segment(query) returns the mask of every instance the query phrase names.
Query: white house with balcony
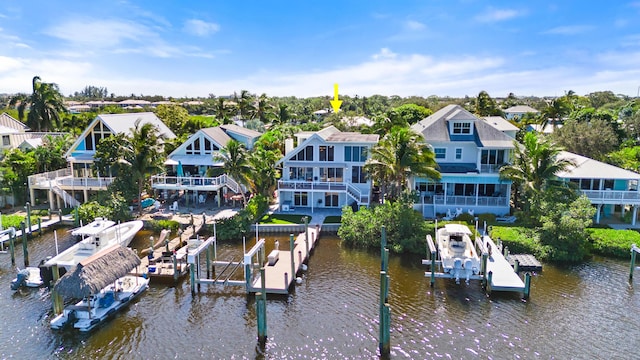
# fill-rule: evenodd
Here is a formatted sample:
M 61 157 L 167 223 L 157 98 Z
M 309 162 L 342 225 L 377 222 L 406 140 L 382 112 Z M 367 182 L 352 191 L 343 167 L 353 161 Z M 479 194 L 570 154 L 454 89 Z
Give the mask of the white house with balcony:
M 419 201 L 414 206 L 426 217 L 433 218 L 440 214 L 460 214 L 466 212 L 475 214 L 484 213 L 492 213 L 498 215 L 509 214 L 511 182 L 499 179 L 499 168 L 509 162 L 514 147 L 513 138 L 484 119 L 479 118 L 457 105 L 449 105 L 411 126 L 412 129 L 423 136 L 425 141 L 432 146 L 442 179 L 437 182 L 422 178 L 411 178 L 412 186 L 420 194 Z
M 100 174 L 93 171 L 92 167 L 97 146 L 100 140 L 118 133 L 130 134 L 138 120 L 142 124 L 150 123 L 158 128 L 158 133 L 161 139 L 168 139 L 175 138 L 175 134 L 152 112 L 142 112 L 140 113 L 108 114 L 98 115 L 88 126 L 76 140 L 65 155 L 69 164 L 69 168 L 29 176 L 28 180 L 31 204 L 35 203 L 35 191 L 47 191 L 50 209 L 66 207 L 73 207 L 87 201 L 92 193 L 106 189 L 113 179 L 109 174 Z
M 556 174 L 559 179 L 573 183 L 583 194 L 587 196 L 596 208 L 595 222 L 599 224 L 603 217 L 608 218 L 617 213 L 624 218 L 626 211 L 631 211 L 630 221 L 632 225 L 636 225 L 640 203 L 640 189 L 638 185 L 640 181 L 640 174 L 573 153 L 562 151 L 559 157 L 572 160 L 576 164 L 566 171 Z
M 278 195 L 281 211 L 288 211 L 298 208 L 307 208 L 312 210 L 320 208 L 334 208 L 338 209 L 346 205 L 369 205 L 371 196 L 372 184 L 363 169 L 365 162 L 369 156 L 370 150 L 379 141 L 379 136 L 374 134 L 364 134 L 353 132 L 342 132 L 332 125 L 317 132 L 303 132 L 296 134 L 297 144 L 294 149 L 293 138 L 286 145 L 286 154 L 278 163 L 282 165 L 282 177 L 278 182 Z
M 251 150 L 256 141 L 262 134 L 258 132 L 235 125 L 220 125 L 222 126 L 200 129 L 170 154 L 165 162 L 166 168 L 166 173 L 152 176 L 151 181 L 152 188 L 160 191 L 164 200 L 173 197 L 183 197 L 186 201 L 191 196 L 190 203 L 204 203 L 212 199 L 219 207 L 224 199 L 228 200 L 237 194 L 227 194 L 227 188 L 238 194 L 242 190 L 238 183 L 221 171 L 223 163 L 214 161 L 214 156 L 233 139 L 243 144 L 247 149 Z

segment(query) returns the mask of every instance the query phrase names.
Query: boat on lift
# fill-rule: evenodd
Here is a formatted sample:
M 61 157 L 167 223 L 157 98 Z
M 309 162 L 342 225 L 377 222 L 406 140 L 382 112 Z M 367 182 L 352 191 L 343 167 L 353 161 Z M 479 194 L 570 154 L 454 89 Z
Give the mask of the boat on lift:
M 437 247 L 443 271 L 448 277 L 454 278 L 458 284 L 462 278 L 468 283 L 470 279 L 476 278 L 481 269 L 481 262 L 473 242 L 471 239 L 472 233 L 466 225 L 458 224 L 447 224 L 436 231 L 436 237 Z
M 79 240 L 89 237 L 94 236 L 100 233 L 106 229 L 116 224 L 115 222 L 101 217 L 96 217 L 93 221 L 88 224 L 72 230 L 71 234 Z

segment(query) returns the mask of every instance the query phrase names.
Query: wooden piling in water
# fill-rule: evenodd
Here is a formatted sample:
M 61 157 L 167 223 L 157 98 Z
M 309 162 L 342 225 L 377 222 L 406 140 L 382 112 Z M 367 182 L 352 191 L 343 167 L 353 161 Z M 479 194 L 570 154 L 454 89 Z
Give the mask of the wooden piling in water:
M 295 278 L 296 274 L 295 263 L 294 250 L 295 252 L 294 235 L 292 234 L 290 234 L 290 247 L 291 257 L 290 255 L 291 263 L 291 273 L 292 279 Z
M 486 289 L 487 293 L 491 294 L 491 285 L 492 281 L 493 273 L 492 271 L 489 271 L 487 275 L 487 282 Z
M 22 238 L 22 243 L 24 259 L 24 266 L 27 267 L 29 266 L 29 258 L 27 242 L 27 235 L 25 230 L 25 226 L 24 222 L 21 222 Z
M 40 217 L 37 218 L 38 222 L 38 235 L 41 236 L 42 234 L 42 222 Z
M 380 283 L 380 296 L 379 319 L 380 326 L 379 333 L 379 347 L 380 355 L 384 357 L 388 357 L 390 353 L 390 308 L 388 303 L 389 283 L 389 277 L 387 273 L 388 269 L 388 262 L 389 250 L 387 249 L 386 232 L 386 227 L 382 225 L 381 232 L 381 260 Z
M 630 272 L 629 274 L 629 278 L 630 282 L 633 278 L 633 275 L 635 268 L 636 254 L 639 250 L 636 245 L 637 244 L 632 244 L 631 253 Z
M 52 285 L 51 283 L 52 291 L 53 311 L 55 316 L 63 312 L 63 301 L 61 296 L 58 292 L 54 290 L 53 286 L 59 278 L 59 269 L 57 264 L 52 264 Z
M 32 225 L 31 218 L 31 204 L 28 202 L 26 202 L 25 209 L 26 207 L 27 214 L 26 218 L 27 222 L 28 233 L 31 234 L 31 223 Z M 22 228 L 24 234 L 24 227 L 23 229 Z
M 514 272 L 517 273 L 519 272 L 519 261 L 517 258 L 514 262 Z
M 265 269 L 263 265 L 260 269 L 261 279 L 261 292 L 256 293 L 257 318 L 258 334 L 258 340 L 260 345 L 262 346 L 266 343 L 267 337 L 267 325 L 266 302 L 266 286 Z
M 308 218 L 306 215 L 304 218 L 305 236 L 305 245 L 306 253 L 305 253 L 307 258 L 305 259 L 307 262 L 308 264 L 309 254 L 309 241 L 308 222 Z
M 531 274 L 532 273 L 529 272 L 525 273 L 525 288 L 523 294 L 523 299 L 529 299 L 530 294 L 530 290 Z
M 16 267 L 15 266 L 15 232 L 11 232 L 9 236 L 10 242 L 10 248 L 11 260 L 12 266 Z

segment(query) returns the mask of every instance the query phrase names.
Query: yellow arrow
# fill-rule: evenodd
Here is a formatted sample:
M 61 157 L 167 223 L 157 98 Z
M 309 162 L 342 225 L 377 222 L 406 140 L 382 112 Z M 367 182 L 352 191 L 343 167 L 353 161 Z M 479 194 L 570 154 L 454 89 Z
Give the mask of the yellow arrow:
M 342 101 L 338 99 L 338 83 L 334 84 L 334 100 L 332 100 L 330 101 L 332 108 L 333 106 L 334 113 L 337 113 L 340 109 L 340 107 L 342 103 Z

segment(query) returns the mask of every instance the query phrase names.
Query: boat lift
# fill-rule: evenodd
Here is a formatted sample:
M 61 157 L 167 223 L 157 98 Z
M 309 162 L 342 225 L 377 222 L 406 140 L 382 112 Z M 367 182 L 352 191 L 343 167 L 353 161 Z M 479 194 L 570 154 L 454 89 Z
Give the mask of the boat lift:
M 256 259 L 255 263 L 260 264 L 264 264 L 265 240 L 261 239 L 247 252 L 244 253 L 243 258 L 239 261 L 217 261 L 217 246 L 216 237 L 214 236 L 204 241 L 195 248 L 187 251 L 187 261 L 190 269 L 191 291 L 195 294 L 195 288 L 197 284 L 199 290 L 201 284 L 244 286 L 248 294 L 249 293 L 256 274 L 254 263 L 254 256 Z M 200 255 L 204 252 L 206 256 L 206 278 L 201 277 Z M 233 280 L 231 279 L 239 268 L 243 268 L 243 280 Z M 223 266 L 222 271 L 216 275 L 215 266 Z

